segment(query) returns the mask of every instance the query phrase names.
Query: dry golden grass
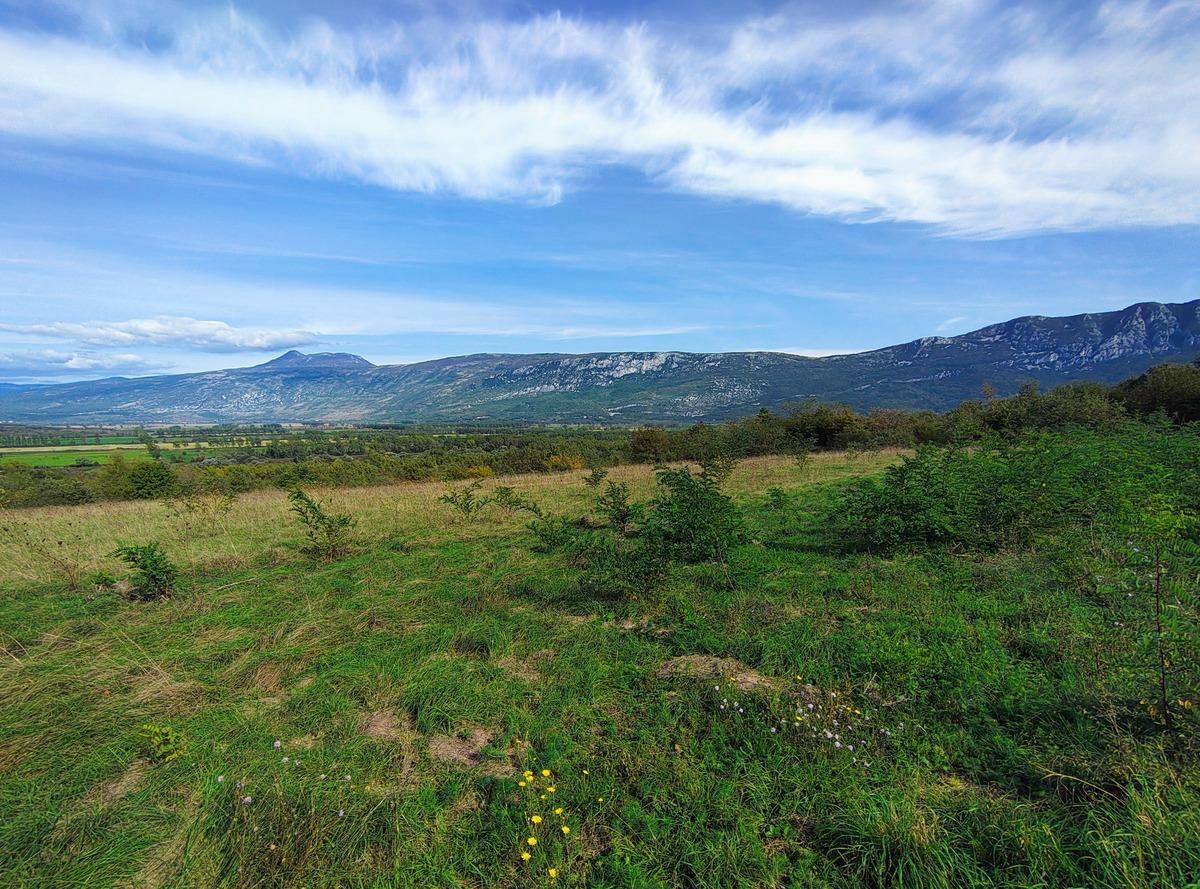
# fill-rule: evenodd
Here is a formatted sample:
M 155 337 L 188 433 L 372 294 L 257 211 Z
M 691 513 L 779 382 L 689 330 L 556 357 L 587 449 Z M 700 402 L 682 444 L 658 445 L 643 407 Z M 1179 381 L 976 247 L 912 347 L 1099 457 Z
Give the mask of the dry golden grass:
M 0 588 L 10 589 L 24 585 L 62 579 L 67 563 L 81 575 L 100 570 L 118 571 L 120 564 L 109 555 L 119 544 L 158 541 L 187 572 L 225 571 L 294 560 L 303 536 L 288 511 L 285 491 L 256 491 L 239 496 L 230 512 L 199 532 L 159 501 L 143 501 L 37 508 L 9 512 L 0 519 L 0 525 L 10 530 L 0 540 Z M 351 512 L 358 521 L 357 533 L 363 544 L 395 538 L 418 546 L 452 537 L 465 540 L 510 535 L 523 528 L 529 517 L 522 512 L 509 517 L 494 508 L 472 523 L 459 518 L 437 498 L 463 482 L 428 481 L 373 487 L 311 490 L 333 510 Z M 779 456 L 752 458 L 740 462 L 727 487 L 738 499 L 759 494 L 771 486 L 796 487 L 878 470 L 898 459 L 897 449 L 855 455 L 839 452 L 814 454 L 803 468 L 790 458 Z M 595 494 L 582 485 L 583 471 L 516 475 L 486 480 L 483 491 L 507 484 L 549 512 L 579 514 Z M 655 486 L 653 468 L 644 464 L 611 468 L 609 478 L 629 485 L 635 498 L 646 498 Z

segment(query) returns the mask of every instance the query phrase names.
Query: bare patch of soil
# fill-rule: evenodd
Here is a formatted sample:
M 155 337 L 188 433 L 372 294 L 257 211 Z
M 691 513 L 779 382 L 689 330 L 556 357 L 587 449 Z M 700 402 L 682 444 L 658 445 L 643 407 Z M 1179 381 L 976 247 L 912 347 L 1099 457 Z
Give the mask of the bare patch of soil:
M 714 680 L 720 683 L 731 683 L 737 690 L 747 692 L 772 690 L 777 687 L 776 681 L 760 673 L 734 658 L 725 658 L 703 655 L 685 655 L 665 661 L 657 672 L 657 678 L 669 678 L 680 677 L 694 679 Z
M 97 793 L 98 800 L 105 806 L 110 806 L 139 789 L 143 784 L 151 766 L 147 760 L 140 758 L 133 760 L 122 774 L 115 779 L 100 786 Z
M 399 716 L 392 710 L 378 710 L 366 714 L 360 719 L 357 727 L 360 734 L 378 740 L 396 742 L 403 742 L 412 740 L 415 736 L 415 732 L 410 715 L 406 713 Z
M 553 653 L 548 650 L 542 650 L 533 653 L 522 659 L 514 655 L 509 655 L 499 659 L 496 664 L 503 669 L 521 679 L 531 684 L 543 681 L 544 677 L 540 669 L 553 658 Z
M 156 668 L 134 672 L 125 678 L 133 689 L 135 702 L 141 704 L 153 703 L 171 713 L 185 712 L 199 706 L 204 696 L 204 687 L 198 683 L 189 681 L 177 681 L 164 670 Z
M 430 738 L 428 746 L 430 756 L 439 761 L 466 766 L 482 766 L 485 774 L 496 776 L 502 776 L 512 774 L 514 767 L 509 759 L 495 759 L 484 755 L 483 750 L 499 732 L 492 728 L 472 726 L 451 735 L 440 735 Z

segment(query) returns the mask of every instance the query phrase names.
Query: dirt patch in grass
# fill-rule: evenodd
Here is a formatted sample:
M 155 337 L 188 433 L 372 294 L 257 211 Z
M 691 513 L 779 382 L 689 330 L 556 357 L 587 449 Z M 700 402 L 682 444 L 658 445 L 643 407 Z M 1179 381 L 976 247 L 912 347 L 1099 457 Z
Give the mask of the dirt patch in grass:
M 258 665 L 249 676 L 248 684 L 252 687 L 268 696 L 278 696 L 283 690 L 283 678 L 284 672 L 282 667 L 275 662 L 267 661 Z
M 151 767 L 150 763 L 146 759 L 139 758 L 132 761 L 123 773 L 115 779 L 100 786 L 96 792 L 96 799 L 106 807 L 112 805 L 141 788 Z
M 520 679 L 531 684 L 543 681 L 545 677 L 541 671 L 553 657 L 553 652 L 549 650 L 540 650 L 522 658 L 512 655 L 508 655 L 496 661 L 496 665 Z
M 747 692 L 774 690 L 778 683 L 734 658 L 723 658 L 705 655 L 685 655 L 670 659 L 662 664 L 656 674 L 659 679 L 680 677 L 694 679 L 714 680 L 719 683 L 731 683 L 737 690 Z
M 512 774 L 515 768 L 510 757 L 498 758 L 488 756 L 484 751 L 499 731 L 488 727 L 470 726 L 451 735 L 440 735 L 430 738 L 428 746 L 430 756 L 436 760 L 464 766 L 481 766 L 486 775 L 501 776 Z
M 126 680 L 133 690 L 135 702 L 139 704 L 153 704 L 158 708 L 170 713 L 178 713 L 190 711 L 200 706 L 205 694 L 204 687 L 197 682 L 176 680 L 165 671 L 156 668 L 132 673 L 127 676 Z
M 656 625 L 652 619 L 644 618 L 637 620 L 630 618 L 626 618 L 612 622 L 609 625 L 626 632 L 635 632 L 645 635 L 656 637 L 663 637 L 671 634 L 673 630 L 667 627 Z
M 407 742 L 415 738 L 416 734 L 410 714 L 404 713 L 399 716 L 392 710 L 378 710 L 366 714 L 359 720 L 357 729 L 360 734 L 376 740 L 395 742 Z

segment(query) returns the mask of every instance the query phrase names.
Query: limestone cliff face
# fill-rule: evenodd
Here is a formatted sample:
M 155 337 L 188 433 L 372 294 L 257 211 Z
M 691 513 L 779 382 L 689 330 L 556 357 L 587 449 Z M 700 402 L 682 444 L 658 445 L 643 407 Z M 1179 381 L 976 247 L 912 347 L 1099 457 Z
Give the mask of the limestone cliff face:
M 627 352 L 590 354 L 472 355 L 399 366 L 376 366 L 357 356 L 338 353 L 304 354 L 294 351 L 255 367 L 186 375 L 104 380 L 49 386 L 0 386 L 0 420 L 29 422 L 161 423 L 285 421 L 355 422 L 382 421 L 684 422 L 730 417 L 808 397 L 848 403 L 858 408 L 897 407 L 944 409 L 978 395 L 984 381 L 1003 394 L 1032 378 L 1047 386 L 1078 379 L 1115 381 L 1167 360 L 1191 360 L 1200 354 L 1200 302 L 1180 304 L 1141 303 L 1120 311 L 1064 317 L 1023 317 L 954 337 L 929 337 L 861 354 L 816 358 L 770 353 Z

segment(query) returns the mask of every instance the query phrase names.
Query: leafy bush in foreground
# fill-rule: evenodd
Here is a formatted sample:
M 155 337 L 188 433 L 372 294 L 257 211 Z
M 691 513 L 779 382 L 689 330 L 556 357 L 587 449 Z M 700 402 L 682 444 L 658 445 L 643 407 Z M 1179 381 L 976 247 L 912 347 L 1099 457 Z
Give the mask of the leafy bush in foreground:
M 310 545 L 306 549 L 307 553 L 328 563 L 348 555 L 352 547 L 352 533 L 357 521 L 347 513 L 330 513 L 320 504 L 299 488 L 289 494 L 290 509 L 304 527 Z
M 1109 522 L 1146 502 L 1154 493 L 1169 492 L 1183 506 L 1194 507 L 1200 497 L 1196 468 L 1200 463 L 1200 440 L 1194 428 L 1131 424 L 1118 433 L 1107 434 L 1081 429 L 1068 433 L 1044 433 L 1016 439 L 991 439 L 969 448 L 927 446 L 888 470 L 882 477 L 863 479 L 850 485 L 827 516 L 827 525 L 845 546 L 885 552 L 912 545 L 945 545 L 982 550 L 1027 545 L 1040 534 L 1071 526 Z
M 731 498 L 720 489 L 732 468 L 725 462 L 706 462 L 696 474 L 686 467 L 660 470 L 655 474 L 661 492 L 647 518 L 645 534 L 652 547 L 666 558 L 686 564 L 698 564 L 704 562 L 727 563 L 730 549 L 745 539 L 744 523 Z
M 124 545 L 114 550 L 113 555 L 123 560 L 132 570 L 132 587 L 129 594 L 131 598 L 146 600 L 167 598 L 173 593 L 178 573 L 178 569 L 158 544 L 153 542 L 145 545 Z

